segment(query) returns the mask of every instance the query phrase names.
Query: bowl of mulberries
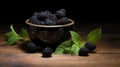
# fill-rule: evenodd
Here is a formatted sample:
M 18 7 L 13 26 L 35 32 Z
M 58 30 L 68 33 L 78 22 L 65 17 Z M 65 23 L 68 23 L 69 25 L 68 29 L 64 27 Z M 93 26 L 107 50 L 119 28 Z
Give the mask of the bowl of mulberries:
M 67 17 L 66 16 L 66 10 L 64 9 L 60 9 L 54 12 L 54 13 L 50 11 L 46 10 L 37 12 L 34 12 L 32 16 L 25 21 L 27 28 L 28 34 L 30 37 L 30 38 L 33 42 L 40 43 L 40 45 L 44 46 L 42 47 L 51 46 L 49 47 L 53 46 L 54 47 L 58 45 L 62 42 L 70 38 L 70 34 L 69 32 L 70 30 L 74 30 L 74 21 L 71 19 Z

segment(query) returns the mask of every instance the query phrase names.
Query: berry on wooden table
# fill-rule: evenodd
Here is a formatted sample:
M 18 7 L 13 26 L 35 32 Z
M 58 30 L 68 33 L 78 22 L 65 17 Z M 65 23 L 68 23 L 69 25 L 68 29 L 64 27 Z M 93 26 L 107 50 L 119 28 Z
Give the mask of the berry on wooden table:
M 42 57 L 48 58 L 49 56 L 50 58 L 53 52 L 53 50 L 49 47 L 47 47 L 43 49 L 42 53 Z

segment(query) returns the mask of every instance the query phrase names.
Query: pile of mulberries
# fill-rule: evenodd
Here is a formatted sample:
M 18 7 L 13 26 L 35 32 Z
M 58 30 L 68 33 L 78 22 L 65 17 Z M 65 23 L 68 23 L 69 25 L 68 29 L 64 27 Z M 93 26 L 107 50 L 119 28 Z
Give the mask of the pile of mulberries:
M 33 14 L 29 19 L 30 23 L 36 24 L 39 25 L 61 25 L 70 23 L 69 19 L 66 17 L 66 10 L 65 9 L 61 9 L 59 10 L 54 13 L 51 12 L 46 10 L 45 11 L 35 12 Z
M 31 41 L 29 41 L 24 43 L 18 46 L 20 47 L 20 48 L 24 50 L 24 51 L 28 53 L 32 53 L 41 52 L 42 53 L 42 57 L 47 58 L 52 57 L 53 49 L 51 47 L 47 47 L 43 48 L 42 46 L 42 48 L 33 42 Z

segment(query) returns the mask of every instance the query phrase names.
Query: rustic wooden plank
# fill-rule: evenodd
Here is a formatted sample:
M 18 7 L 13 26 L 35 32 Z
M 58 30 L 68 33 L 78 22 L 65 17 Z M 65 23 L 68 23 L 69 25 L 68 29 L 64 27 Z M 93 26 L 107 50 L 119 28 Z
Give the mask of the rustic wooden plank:
M 19 47 L 18 49 L 18 44 L 17 44 L 13 46 L 7 46 L 5 39 L 4 41 L 4 37 L 3 33 L 4 33 L 7 31 L 2 31 L 2 32 L 0 31 L 2 34 L 0 34 L 0 37 L 1 35 L 0 41 L 0 67 L 120 67 L 120 34 L 103 34 L 103 35 L 100 41 L 96 44 L 97 48 L 96 47 L 95 53 L 89 53 L 89 56 L 83 57 L 85 56 L 79 56 L 63 55 L 58 55 L 52 54 L 52 57 L 48 58 L 44 58 L 40 56 L 42 56 L 42 54 L 38 52 L 39 53 L 26 53 L 22 50 Z M 81 34 L 81 35 L 84 41 L 85 41 L 86 33 L 81 31 L 78 32 Z
M 87 57 L 79 56 L 63 55 L 57 55 L 53 54 L 51 58 L 43 58 L 41 57 L 42 55 L 38 53 L 34 54 L 4 54 L 0 55 L 0 65 L 3 66 L 1 65 L 6 66 L 21 66 L 25 67 L 23 66 L 35 67 L 33 66 L 37 67 L 35 66 L 39 67 L 38 66 L 42 67 L 46 66 L 45 67 L 49 66 L 56 67 L 56 66 L 59 67 L 68 67 L 75 66 L 73 67 L 85 66 L 94 67 L 92 66 L 99 67 L 119 67 L 120 61 L 119 56 L 120 58 L 120 54 L 91 54 Z M 115 62 L 116 61 L 118 62 Z M 6 65 L 3 65 L 4 64 Z

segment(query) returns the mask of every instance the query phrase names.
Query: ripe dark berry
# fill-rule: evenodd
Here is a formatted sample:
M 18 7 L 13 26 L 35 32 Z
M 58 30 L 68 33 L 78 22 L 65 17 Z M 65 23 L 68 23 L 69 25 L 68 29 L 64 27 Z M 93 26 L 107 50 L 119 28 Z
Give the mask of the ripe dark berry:
M 65 16 L 66 14 L 66 10 L 65 9 L 61 9 L 57 11 L 56 10 L 56 15 L 58 19 Z
M 38 15 L 38 17 L 37 18 L 41 21 L 46 21 L 44 20 L 48 18 L 48 14 L 46 12 L 42 12 L 42 10 Z
M 96 45 L 90 43 L 86 43 L 85 46 L 89 51 L 90 52 L 96 49 Z
M 33 17 L 29 17 L 31 18 L 29 19 L 31 23 L 36 24 L 40 23 L 39 22 L 39 19 L 38 21 L 37 16 L 31 16 Z
M 44 12 L 47 14 L 47 18 L 50 18 L 53 14 L 49 11 L 45 10 Z
M 51 14 L 49 18 L 49 19 L 53 21 L 57 21 L 57 18 L 55 14 Z
M 56 23 L 56 22 L 49 19 L 46 19 L 45 22 L 46 25 L 55 25 Z
M 47 57 L 45 58 L 51 57 L 53 50 L 49 47 L 45 47 L 47 48 L 43 49 L 42 53 L 42 57 Z
M 88 56 L 88 54 L 89 50 L 85 47 L 81 48 L 80 48 L 79 52 L 79 56 Z
M 57 22 L 57 24 L 66 24 L 70 22 L 68 18 L 67 17 L 64 17 L 60 18 Z
M 25 47 L 26 48 L 26 52 L 28 52 L 33 53 L 37 51 L 37 49 L 36 45 L 32 42 L 28 42 Z

